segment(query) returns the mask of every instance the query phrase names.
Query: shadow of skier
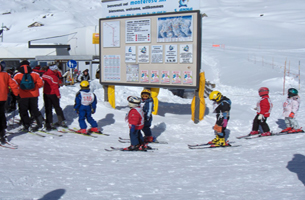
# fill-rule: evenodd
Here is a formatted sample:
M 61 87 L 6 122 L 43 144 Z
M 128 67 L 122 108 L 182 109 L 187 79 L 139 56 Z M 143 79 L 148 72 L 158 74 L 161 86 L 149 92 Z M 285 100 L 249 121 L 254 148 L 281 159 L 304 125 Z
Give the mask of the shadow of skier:
M 294 156 L 292 160 L 288 162 L 288 163 L 286 167 L 288 170 L 297 174 L 298 178 L 303 184 L 305 187 L 305 156 L 300 154 L 294 154 Z
M 63 189 L 57 189 L 55 190 L 50 192 L 44 195 L 42 198 L 38 199 L 39 200 L 57 200 L 61 199 L 61 197 L 65 194 L 65 190 Z
M 110 113 L 106 115 L 104 119 L 99 120 L 97 123 L 98 123 L 98 127 L 102 128 L 100 129 L 103 130 L 103 129 L 102 127 L 113 124 L 115 123 L 114 114 Z

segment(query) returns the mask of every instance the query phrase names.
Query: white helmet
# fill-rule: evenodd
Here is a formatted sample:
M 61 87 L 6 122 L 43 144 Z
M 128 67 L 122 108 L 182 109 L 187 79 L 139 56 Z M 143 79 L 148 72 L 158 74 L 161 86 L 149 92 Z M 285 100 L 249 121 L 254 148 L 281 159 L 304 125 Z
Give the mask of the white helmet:
M 130 96 L 127 98 L 128 104 L 128 105 L 131 109 L 132 108 L 139 106 L 140 102 L 141 104 L 141 99 L 138 97 L 134 96 Z

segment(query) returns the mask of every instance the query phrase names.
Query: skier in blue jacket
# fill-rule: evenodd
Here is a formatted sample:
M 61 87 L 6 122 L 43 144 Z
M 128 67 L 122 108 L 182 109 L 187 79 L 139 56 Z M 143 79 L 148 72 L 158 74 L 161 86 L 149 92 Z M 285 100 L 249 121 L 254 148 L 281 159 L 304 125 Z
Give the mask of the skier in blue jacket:
M 96 110 L 96 106 L 97 102 L 96 95 L 92 92 L 90 92 L 90 83 L 87 81 L 82 81 L 80 84 L 81 89 L 76 95 L 74 109 L 79 116 L 79 122 L 80 128 L 81 129 L 76 132 L 83 134 L 88 134 L 91 132 L 99 132 L 97 122 L 92 118 L 92 114 L 94 114 Z M 87 127 L 85 120 L 86 118 L 88 122 L 91 126 L 91 127 L 88 131 L 88 133 L 86 129 Z
M 144 114 L 144 126 L 142 130 L 144 133 L 145 137 L 144 138 L 144 142 L 146 143 L 153 142 L 157 139 L 156 138 L 152 136 L 151 128 L 152 118 L 152 114 L 154 106 L 154 103 L 152 98 L 151 97 L 151 91 L 148 89 L 144 89 L 141 93 L 141 106 L 143 110 Z

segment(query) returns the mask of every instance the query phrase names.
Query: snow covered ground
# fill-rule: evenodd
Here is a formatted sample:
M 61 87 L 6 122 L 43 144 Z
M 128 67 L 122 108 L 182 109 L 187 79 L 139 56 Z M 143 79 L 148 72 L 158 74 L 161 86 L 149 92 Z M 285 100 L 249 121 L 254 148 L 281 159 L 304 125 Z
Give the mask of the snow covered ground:
M 107 152 L 103 149 L 111 146 L 124 147 L 130 145 L 117 142 L 119 137 L 128 138 L 128 127 L 124 120 L 125 115 L 128 110 L 126 98 L 131 95 L 139 96 L 142 88 L 134 87 L 116 87 L 116 109 L 112 109 L 108 103 L 103 101 L 105 92 L 97 80 L 91 81 L 91 88 L 98 98 L 97 112 L 93 115 L 104 132 L 111 135 L 94 138 L 68 133 L 61 137 L 48 135 L 44 138 L 29 134 L 19 134 L 9 135 L 10 140 L 20 147 L 16 150 L 1 148 L 0 200 L 53 200 L 57 199 L 84 200 L 114 199 L 119 200 L 142 199 L 191 199 L 216 200 L 220 199 L 237 200 L 271 200 L 275 199 L 300 200 L 305 199 L 305 134 L 286 135 L 247 140 L 235 138 L 250 132 L 255 114 L 254 108 L 259 98 L 257 91 L 262 86 L 269 87 L 272 101 L 274 106 L 268 123 L 272 131 L 276 132 L 285 127 L 282 112 L 282 104 L 287 96 L 283 94 L 284 62 L 291 75 L 286 76 L 285 91 L 291 87 L 299 88 L 298 78 L 299 62 L 301 66 L 301 80 L 299 94 L 301 99 L 305 99 L 304 88 L 304 68 L 305 2 L 300 0 L 290 1 L 276 0 L 230 0 L 202 1 L 200 10 L 208 16 L 203 18 L 202 25 L 203 34 L 202 43 L 202 68 L 208 80 L 216 84 L 216 89 L 232 100 L 231 118 L 228 124 L 229 140 L 240 147 L 198 150 L 187 149 L 187 144 L 205 143 L 214 137 L 212 127 L 215 122 L 215 116 L 211 113 L 212 103 L 206 98 L 207 107 L 205 119 L 198 124 L 192 122 L 190 109 L 191 99 L 183 99 L 173 95 L 167 89 L 161 89 L 159 96 L 159 113 L 153 119 L 152 131 L 159 141 L 166 141 L 170 144 L 151 144 L 159 150 L 151 152 Z M 2 1 L 1 13 L 11 10 L 16 17 L 2 15 L 1 19 L 15 27 L 28 24 L 24 19 L 33 19 L 44 13 L 56 13 L 57 20 L 48 19 L 48 24 L 42 29 L 25 29 L 32 32 L 22 38 L 19 34 L 23 29 L 11 30 L 12 36 L 6 36 L 7 42 L 26 42 L 30 39 L 29 35 L 37 37 L 54 30 L 58 34 L 65 34 L 68 29 L 98 23 L 98 10 L 101 2 L 91 0 L 88 4 L 83 1 L 70 0 L 49 2 L 44 0 L 30 1 Z M 75 86 L 65 86 L 60 89 L 62 95 L 61 104 L 70 128 L 78 127 L 77 115 L 73 111 L 74 97 L 79 88 L 77 83 Z M 302 104 L 297 116 L 300 126 L 304 127 L 305 109 Z M 44 114 L 43 101 L 40 97 L 39 106 Z M 63 5 L 68 5 L 75 9 L 65 10 Z M 211 47 L 219 43 L 222 47 Z

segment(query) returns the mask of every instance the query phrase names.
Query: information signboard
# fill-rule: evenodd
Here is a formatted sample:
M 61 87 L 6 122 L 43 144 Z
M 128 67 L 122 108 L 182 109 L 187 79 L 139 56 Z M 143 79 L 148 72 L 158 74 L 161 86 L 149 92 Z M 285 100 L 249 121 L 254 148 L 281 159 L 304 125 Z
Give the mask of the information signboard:
M 101 73 L 100 80 L 101 84 L 112 85 L 127 85 L 153 87 L 198 88 L 201 57 L 201 16 L 199 11 L 186 11 L 184 12 L 177 12 L 145 15 L 111 18 L 103 18 L 99 20 L 100 48 L 100 59 Z

